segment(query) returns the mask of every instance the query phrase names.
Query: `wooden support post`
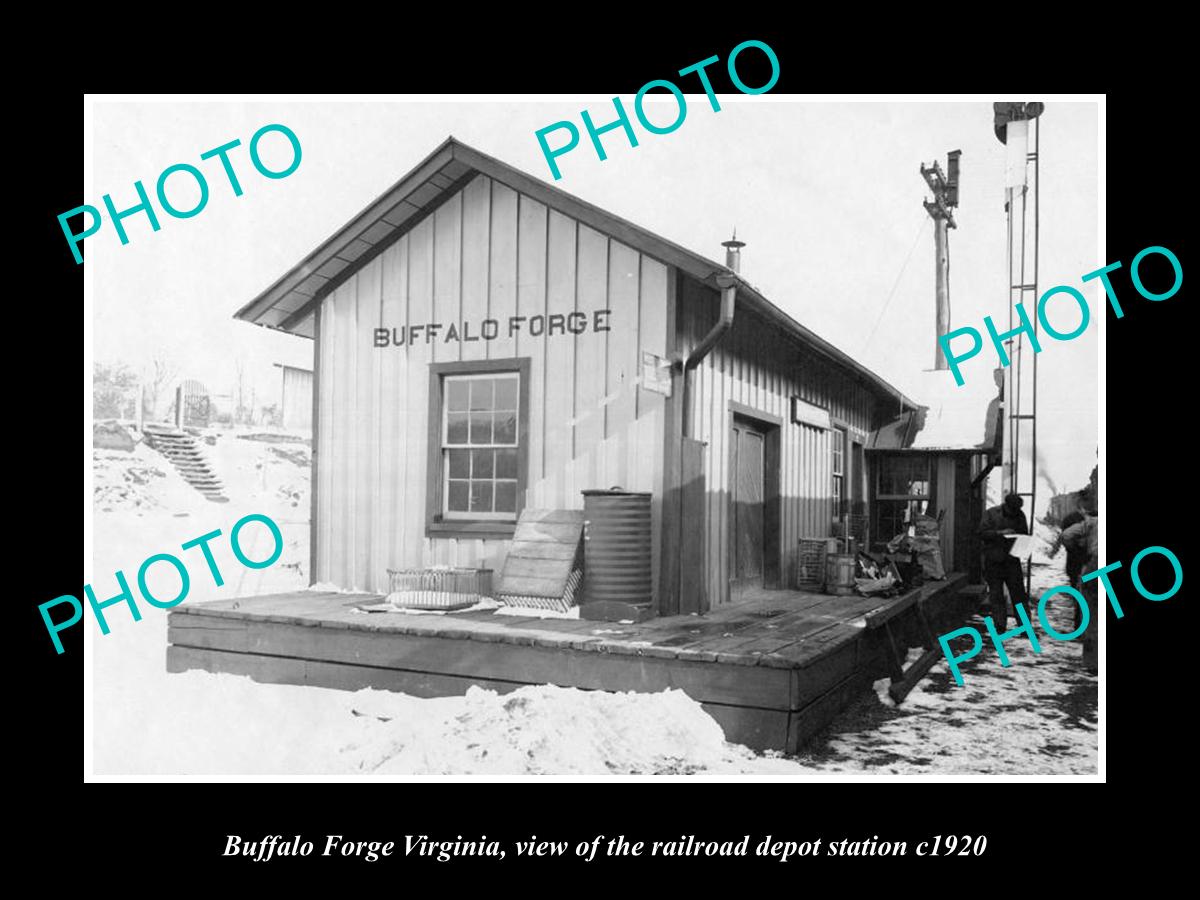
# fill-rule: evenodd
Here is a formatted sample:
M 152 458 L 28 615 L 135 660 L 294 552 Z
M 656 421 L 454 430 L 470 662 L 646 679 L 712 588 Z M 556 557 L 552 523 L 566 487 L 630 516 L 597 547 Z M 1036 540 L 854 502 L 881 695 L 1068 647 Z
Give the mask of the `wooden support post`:
M 891 677 L 893 684 L 904 677 L 904 657 L 897 644 L 892 628 L 892 621 L 890 620 L 884 624 L 885 633 L 887 637 L 890 654 L 891 666 Z
M 937 639 L 926 615 L 923 603 L 919 599 L 915 605 L 915 611 L 920 627 L 926 650 L 907 671 L 902 671 L 899 678 L 893 675 L 888 694 L 896 704 L 900 704 L 942 655 Z M 891 637 L 889 621 L 887 626 Z M 893 654 L 895 649 L 893 644 Z

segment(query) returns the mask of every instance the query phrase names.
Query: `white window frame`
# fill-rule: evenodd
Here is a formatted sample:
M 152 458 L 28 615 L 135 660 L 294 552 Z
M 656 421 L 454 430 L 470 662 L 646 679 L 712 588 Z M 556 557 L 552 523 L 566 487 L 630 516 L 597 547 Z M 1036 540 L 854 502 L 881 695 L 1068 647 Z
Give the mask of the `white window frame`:
M 449 509 L 450 486 L 449 461 L 449 450 L 514 449 L 518 454 L 518 468 L 520 451 L 521 371 L 510 370 L 460 374 L 448 373 L 442 375 L 442 398 L 440 440 L 442 476 L 442 496 L 441 513 L 444 519 L 450 521 L 464 520 L 514 522 L 518 519 L 516 509 L 512 512 L 454 511 Z M 449 402 L 450 384 L 454 381 L 493 380 L 510 378 L 516 381 L 516 402 L 514 414 L 517 425 L 513 443 L 470 444 L 450 443 L 448 437 Z M 519 475 L 509 479 L 499 479 L 492 475 L 493 492 L 498 481 L 513 481 L 515 491 L 520 491 Z
M 833 500 L 833 521 L 840 522 L 843 517 L 842 507 L 846 497 L 846 461 L 848 445 L 848 429 L 841 426 L 835 426 L 830 430 L 833 437 L 831 444 L 831 465 Z

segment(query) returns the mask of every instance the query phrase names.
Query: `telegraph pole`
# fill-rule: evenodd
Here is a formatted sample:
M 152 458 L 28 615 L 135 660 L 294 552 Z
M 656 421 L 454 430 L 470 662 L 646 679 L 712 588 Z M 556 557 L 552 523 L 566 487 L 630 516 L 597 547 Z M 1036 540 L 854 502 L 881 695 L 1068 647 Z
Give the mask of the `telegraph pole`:
M 921 164 L 920 172 L 934 195 L 933 201 L 923 201 L 924 207 L 934 222 L 935 236 L 936 294 L 935 327 L 935 370 L 947 370 L 948 366 L 939 338 L 950 330 L 948 228 L 956 228 L 952 211 L 958 204 L 959 164 L 960 150 L 948 152 L 947 161 L 948 175 L 943 173 L 939 163 L 935 161 L 930 169 Z

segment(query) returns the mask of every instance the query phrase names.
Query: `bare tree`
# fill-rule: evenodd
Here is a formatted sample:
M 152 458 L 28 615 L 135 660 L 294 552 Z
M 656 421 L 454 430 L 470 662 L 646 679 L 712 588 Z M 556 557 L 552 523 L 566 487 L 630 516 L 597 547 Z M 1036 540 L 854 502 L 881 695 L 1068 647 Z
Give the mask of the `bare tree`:
M 177 380 L 179 373 L 179 366 L 164 355 L 159 353 L 154 356 L 151 366 L 151 372 L 146 385 L 146 393 L 148 397 L 148 417 L 152 418 L 158 416 L 162 406 L 163 395 L 169 392 L 173 384 Z
M 249 406 L 247 402 L 246 366 L 244 358 L 238 357 L 234 362 L 235 378 L 234 395 L 235 407 L 233 413 L 233 424 L 252 424 L 253 414 L 253 400 L 251 396 Z
M 137 392 L 138 382 L 136 374 L 121 362 L 107 364 L 96 362 L 94 366 L 93 381 L 94 415 L 96 419 L 121 417 L 129 414 Z

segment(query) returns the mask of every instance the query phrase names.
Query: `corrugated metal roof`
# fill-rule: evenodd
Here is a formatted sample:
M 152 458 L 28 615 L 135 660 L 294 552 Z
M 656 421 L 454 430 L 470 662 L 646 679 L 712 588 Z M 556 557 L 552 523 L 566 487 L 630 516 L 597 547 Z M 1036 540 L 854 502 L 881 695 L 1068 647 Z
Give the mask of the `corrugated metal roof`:
M 687 249 L 525 173 L 450 137 L 398 182 L 235 314 L 238 319 L 312 338 L 315 303 L 402 236 L 478 174 L 483 174 L 687 273 L 714 288 L 716 276 L 730 271 L 723 265 Z M 875 391 L 897 401 L 901 409 L 914 409 L 917 405 L 882 378 L 793 319 L 742 280 L 738 287 L 738 301 L 761 314 L 798 340 L 862 378 Z

